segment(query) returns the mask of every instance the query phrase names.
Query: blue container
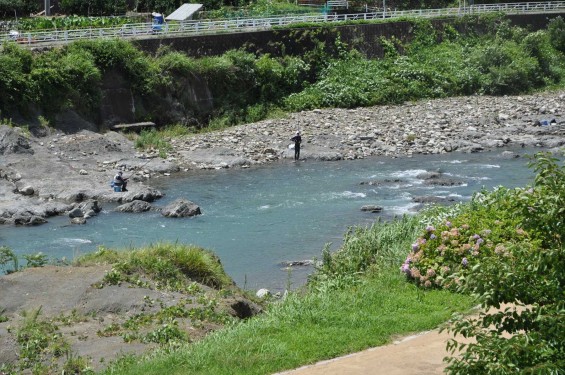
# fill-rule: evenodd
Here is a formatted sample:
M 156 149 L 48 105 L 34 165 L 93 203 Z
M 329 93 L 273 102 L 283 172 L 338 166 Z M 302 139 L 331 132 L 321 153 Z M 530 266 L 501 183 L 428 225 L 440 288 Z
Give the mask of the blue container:
M 120 192 L 122 191 L 121 186 L 117 185 L 114 185 L 114 192 Z

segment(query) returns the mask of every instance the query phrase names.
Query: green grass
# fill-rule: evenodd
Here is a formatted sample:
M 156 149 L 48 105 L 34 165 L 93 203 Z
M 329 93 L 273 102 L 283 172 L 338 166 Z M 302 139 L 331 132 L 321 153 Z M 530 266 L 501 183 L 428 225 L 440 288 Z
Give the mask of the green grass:
M 389 343 L 395 336 L 424 331 L 437 327 L 451 317 L 452 313 L 466 311 L 474 304 L 470 297 L 439 290 L 421 290 L 400 274 L 399 266 L 409 249 L 411 241 L 424 226 L 417 217 L 404 217 L 390 222 L 378 222 L 368 228 L 354 228 L 346 235 L 343 247 L 335 254 L 324 252 L 321 265 L 304 290 L 292 293 L 284 300 L 272 303 L 262 315 L 212 334 L 203 340 L 171 352 L 158 352 L 143 360 L 129 357 L 109 368 L 106 373 L 113 374 L 268 374 Z
M 314 293 L 305 296 L 293 295 L 282 303 L 273 305 L 267 313 L 237 326 L 213 334 L 202 341 L 165 355 L 158 355 L 151 359 L 130 364 L 123 367 L 119 366 L 108 372 L 115 374 L 194 374 L 267 374 L 338 356 L 389 343 L 394 336 L 432 329 L 449 319 L 452 313 L 469 309 L 473 303 L 469 297 L 438 290 L 424 292 L 406 281 L 395 268 L 369 278 L 355 288 L 331 292 L 327 294 Z
M 139 135 L 132 133 L 128 136 L 133 139 L 135 147 L 142 150 L 146 150 L 153 149 L 158 150 L 160 157 L 165 158 L 167 157 L 168 152 L 172 151 L 173 147 L 170 143 L 170 139 L 194 133 L 194 129 L 177 124 L 178 125 L 172 125 L 159 130 L 152 129 L 150 130 L 143 130 Z
M 193 280 L 217 289 L 233 286 L 233 281 L 225 272 L 217 256 L 210 252 L 199 247 L 174 243 L 156 243 L 140 249 L 118 251 L 107 249 L 102 247 L 94 253 L 83 256 L 75 261 L 76 266 L 86 266 L 96 264 L 112 264 L 113 268 L 105 277 L 105 281 L 111 284 L 115 284 L 125 281 L 139 284 L 143 278 L 147 277 L 160 288 L 167 289 L 180 290 L 191 287 Z

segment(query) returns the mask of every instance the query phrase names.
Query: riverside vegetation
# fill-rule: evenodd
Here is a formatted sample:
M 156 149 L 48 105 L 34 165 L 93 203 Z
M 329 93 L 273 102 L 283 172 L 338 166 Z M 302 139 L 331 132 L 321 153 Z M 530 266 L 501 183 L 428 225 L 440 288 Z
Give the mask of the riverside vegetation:
M 136 121 L 152 121 L 166 126 L 166 109 L 161 94 L 179 95 L 176 82 L 196 75 L 205 81 L 215 102 L 210 112 L 194 114 L 194 118 L 182 126 L 196 130 L 215 129 L 240 123 L 254 122 L 284 111 L 297 111 L 326 107 L 352 108 L 362 106 L 396 104 L 418 99 L 480 94 L 499 95 L 523 93 L 542 88 L 561 87 L 564 75 L 565 23 L 561 17 L 551 19 L 546 30 L 533 32 L 517 27 L 511 27 L 501 14 L 482 17 L 468 16 L 435 29 L 429 20 L 407 20 L 413 25 L 413 36 L 410 42 L 382 38 L 379 42 L 386 53 L 383 59 L 367 59 L 351 45 L 346 45 L 338 38 L 332 46 L 317 39 L 327 29 L 297 30 L 295 37 L 310 39 L 313 47 L 299 56 L 284 54 L 279 57 L 255 54 L 241 50 L 230 51 L 221 56 L 193 58 L 166 48 L 160 49 L 154 57 L 143 53 L 128 42 L 116 40 L 81 41 L 43 53 L 34 53 L 9 43 L 3 44 L 0 56 L 0 119 L 9 123 L 15 113 L 31 117 L 39 111 L 49 124 L 55 125 L 54 115 L 70 108 L 96 124 L 101 100 L 101 80 L 106 72 L 119 71 L 130 84 L 133 94 L 142 99 L 142 105 L 136 107 Z
M 481 192 L 469 204 L 434 210 L 388 222 L 378 222 L 368 228 L 356 228 L 347 233 L 341 250 L 334 254 L 324 251 L 320 264 L 305 289 L 288 295 L 284 300 L 270 304 L 266 313 L 243 323 L 227 324 L 227 328 L 191 345 L 166 343 L 161 349 L 141 360 L 130 355 L 110 365 L 106 373 L 270 373 L 388 342 L 392 335 L 431 329 L 447 319 L 454 312 L 464 312 L 479 301 L 486 308 L 508 302 L 524 306 L 524 313 L 507 310 L 497 313 L 482 313 L 477 320 L 460 318 L 453 327 L 463 335 L 481 337 L 480 343 L 469 345 L 462 358 L 451 360 L 449 370 L 455 373 L 510 373 L 517 368 L 526 372 L 554 373 L 564 367 L 563 262 L 564 171 L 555 159 L 539 155 L 534 164 L 538 174 L 532 189 Z M 22 111 L 34 106 L 46 106 L 49 98 L 58 97 L 52 111 L 69 106 L 85 113 L 94 110 L 97 99 L 96 85 L 104 68 L 119 67 L 133 80 L 133 89 L 150 96 L 156 92 L 155 82 L 172 85 L 171 72 L 198 72 L 208 79 L 219 102 L 212 128 L 263 117 L 275 109 L 299 110 L 319 106 L 354 106 L 401 102 L 421 98 L 479 93 L 504 94 L 562 85 L 565 26 L 560 18 L 551 22 L 547 30 L 534 33 L 511 27 L 500 19 L 490 20 L 492 34 L 462 36 L 449 27 L 442 31 L 442 43 L 436 43 L 437 31 L 429 29 L 428 22 L 414 22 L 420 31 L 411 45 L 386 40 L 387 56 L 379 61 L 367 60 L 337 41 L 334 48 L 336 58 L 329 59 L 321 47 L 303 58 L 285 56 L 280 59 L 234 51 L 218 58 L 190 59 L 178 53 L 164 50 L 154 57 L 145 56 L 128 43 L 113 41 L 79 43 L 38 56 L 9 43 L 3 47 L 0 81 L 3 116 L 15 108 Z M 230 97 L 230 88 L 237 84 L 249 86 L 249 97 Z M 77 360 L 73 371 L 88 372 L 88 364 Z M 30 313 L 28 327 L 36 327 L 38 313 Z M 115 283 L 127 276 L 113 271 L 109 276 Z M 42 336 L 54 337 L 51 327 L 45 326 Z M 502 332 L 514 333 L 511 339 L 502 339 Z M 63 353 L 56 342 L 52 353 Z M 282 89 L 267 83 L 280 82 Z M 94 85 L 81 84 L 85 78 Z

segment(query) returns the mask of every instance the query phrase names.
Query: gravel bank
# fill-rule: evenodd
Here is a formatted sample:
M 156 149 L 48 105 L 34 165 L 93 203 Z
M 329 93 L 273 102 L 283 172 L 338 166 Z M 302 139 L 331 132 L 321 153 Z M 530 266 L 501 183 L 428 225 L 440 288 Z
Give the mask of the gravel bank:
M 477 96 L 429 100 L 394 106 L 381 106 L 351 109 L 319 109 L 290 114 L 286 117 L 233 127 L 225 130 L 170 139 L 173 149 L 166 160 L 159 158 L 157 149 L 139 153 L 128 138 L 116 132 L 99 134 L 84 130 L 74 134 L 55 133 L 39 138 L 24 135 L 21 131 L 3 125 L 0 129 L 0 224 L 34 225 L 43 223 L 51 215 L 67 215 L 79 208 L 87 216 L 95 213 L 91 205 L 84 207 L 84 202 L 95 201 L 98 206 L 106 202 L 126 203 L 138 200 L 153 202 L 163 195 L 151 187 L 151 181 L 185 170 L 245 167 L 293 159 L 294 152 L 288 148 L 292 135 L 299 129 L 302 133 L 303 142 L 301 154 L 302 159 L 329 160 L 359 159 L 377 155 L 395 157 L 417 154 L 434 154 L 450 152 L 478 152 L 506 146 L 541 147 L 557 150 L 565 144 L 565 90 L 530 95 L 497 97 Z M 114 193 L 107 184 L 118 169 L 123 170 L 134 182 L 127 193 Z M 552 125 L 538 126 L 544 120 L 556 120 Z

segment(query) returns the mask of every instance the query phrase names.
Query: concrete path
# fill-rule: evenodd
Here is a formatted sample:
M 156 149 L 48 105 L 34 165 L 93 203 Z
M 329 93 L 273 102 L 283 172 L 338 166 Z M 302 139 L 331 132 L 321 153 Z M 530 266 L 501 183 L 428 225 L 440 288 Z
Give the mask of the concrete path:
M 442 359 L 447 355 L 446 344 L 450 336 L 446 331 L 439 333 L 438 329 L 411 336 L 406 337 L 389 345 L 373 348 L 360 352 L 330 360 L 320 362 L 313 365 L 305 366 L 297 369 L 276 374 L 275 375 L 407 375 L 433 375 L 442 374 L 446 366 Z

